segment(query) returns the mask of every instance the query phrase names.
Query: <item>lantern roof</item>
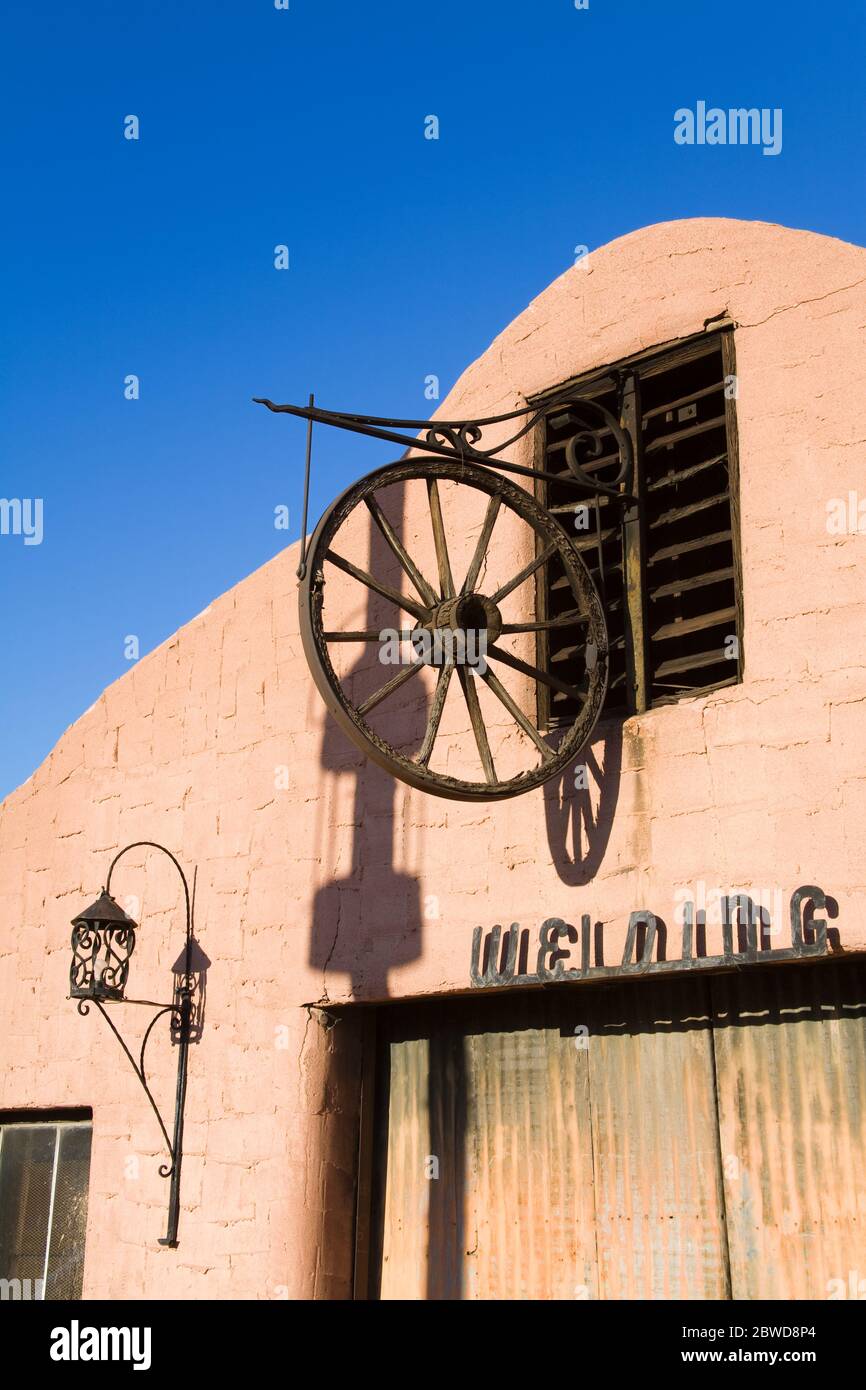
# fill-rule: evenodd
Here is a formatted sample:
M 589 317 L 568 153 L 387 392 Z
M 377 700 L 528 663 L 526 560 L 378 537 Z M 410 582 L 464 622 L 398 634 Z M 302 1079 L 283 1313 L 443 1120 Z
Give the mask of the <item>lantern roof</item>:
M 116 901 L 107 891 L 103 890 L 98 899 L 75 917 L 72 921 L 73 925 L 84 923 L 88 925 L 105 924 L 128 927 L 137 928 L 138 924 L 126 914 Z

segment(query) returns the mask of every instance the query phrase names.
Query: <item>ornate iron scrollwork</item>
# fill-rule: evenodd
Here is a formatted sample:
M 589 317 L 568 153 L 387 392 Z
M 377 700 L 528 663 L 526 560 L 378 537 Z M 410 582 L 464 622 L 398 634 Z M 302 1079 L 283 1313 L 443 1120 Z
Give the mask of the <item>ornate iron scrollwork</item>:
M 597 401 L 566 392 L 545 402 L 542 406 L 533 405 L 494 416 L 456 421 L 366 416 L 324 410 L 313 405 L 306 407 L 275 403 L 266 398 L 253 399 L 275 413 L 287 413 L 309 421 L 329 425 L 402 445 L 409 451 L 421 450 L 443 458 L 485 465 L 518 475 L 571 483 L 595 494 L 612 495 L 632 500 L 629 490 L 633 468 L 633 451 L 630 437 L 615 416 Z M 571 418 L 578 428 L 565 449 L 570 476 L 555 475 L 509 462 L 502 455 L 554 410 Z M 602 451 L 598 434 L 601 429 L 608 429 L 616 439 L 620 462 L 619 470 L 612 482 L 603 484 L 584 473 L 578 457 L 578 450 L 585 449 L 595 458 Z M 476 448 L 486 428 L 519 419 L 523 420 L 521 427 L 489 449 Z M 596 414 L 596 427 L 584 415 Z

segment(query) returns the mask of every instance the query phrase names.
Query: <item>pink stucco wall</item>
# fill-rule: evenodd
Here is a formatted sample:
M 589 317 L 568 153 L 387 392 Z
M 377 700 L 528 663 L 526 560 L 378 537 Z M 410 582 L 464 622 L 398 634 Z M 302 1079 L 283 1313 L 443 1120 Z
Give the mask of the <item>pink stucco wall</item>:
M 827 532 L 827 500 L 866 490 L 866 251 L 825 237 L 769 225 L 705 219 L 654 226 L 618 240 L 559 277 L 464 374 L 439 412 L 445 418 L 498 413 L 587 370 L 697 331 L 722 314 L 736 323 L 746 664 L 744 684 L 626 722 L 615 812 L 593 876 L 575 865 L 568 804 L 543 791 L 492 806 L 427 798 L 373 768 L 327 723 L 300 650 L 293 546 L 218 600 L 114 684 L 65 734 L 42 767 L 0 806 L 0 1013 L 4 1052 L 0 1108 L 90 1105 L 95 1110 L 86 1296 L 279 1298 L 344 1291 L 345 1272 L 329 1270 L 325 1233 L 349 1200 L 352 1160 L 337 1132 L 342 1102 L 327 1077 L 333 1038 L 302 1005 L 467 989 L 472 928 L 514 921 L 535 928 L 547 916 L 601 920 L 615 957 L 630 910 L 649 906 L 672 921 L 675 892 L 687 885 L 791 889 L 817 882 L 840 903 L 836 925 L 844 949 L 866 948 L 866 865 L 861 847 L 866 802 L 866 534 Z M 155 1122 L 132 1075 L 96 1013 L 82 1020 L 68 1001 L 69 919 L 99 890 L 110 854 L 128 841 L 153 838 L 197 868 L 196 935 L 209 958 L 206 1032 L 191 1061 L 180 1248 L 160 1248 L 166 1194 Z M 113 888 L 136 897 L 143 924 L 134 964 L 136 997 L 159 998 L 180 947 L 179 887 L 156 855 L 125 860 Z M 165 1039 L 153 1047 L 153 1088 L 169 1103 L 176 1059 Z M 131 1032 L 144 1023 L 130 1007 L 122 1019 Z

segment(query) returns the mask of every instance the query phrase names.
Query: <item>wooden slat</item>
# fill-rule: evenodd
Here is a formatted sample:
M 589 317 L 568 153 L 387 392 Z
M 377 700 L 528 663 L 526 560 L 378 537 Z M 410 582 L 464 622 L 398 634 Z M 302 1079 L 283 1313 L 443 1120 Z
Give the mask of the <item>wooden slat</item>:
M 577 654 L 585 650 L 585 644 L 577 643 L 560 648 L 554 652 L 551 659 L 552 663 L 555 663 L 572 660 Z
M 729 497 L 726 491 L 707 498 L 703 498 L 691 504 L 670 509 L 658 517 L 649 524 L 651 530 L 683 521 L 713 507 L 729 502 Z
M 665 449 L 670 445 L 674 445 L 699 436 L 712 430 L 724 428 L 725 424 L 725 416 L 723 414 L 708 421 L 700 422 L 690 427 L 676 431 L 660 437 L 646 446 L 646 453 L 650 455 Z
M 732 579 L 735 573 L 733 566 L 729 566 L 700 575 L 675 580 L 660 586 L 650 591 L 650 598 L 654 601 L 668 596 L 719 583 Z
M 586 642 L 579 642 L 559 649 L 552 655 L 552 662 L 569 661 L 579 654 L 585 652 Z M 625 637 L 621 634 L 609 640 L 608 652 L 613 652 L 624 648 L 625 642 Z
M 588 499 L 573 501 L 567 503 L 554 505 L 547 508 L 552 515 L 565 515 L 574 514 L 579 507 L 584 506 L 594 511 L 597 502 L 601 509 L 614 505 L 621 506 L 620 499 L 603 494 L 597 498 L 593 497 L 590 502 Z
M 565 575 L 553 582 L 550 586 L 552 592 L 557 592 L 567 590 L 571 591 L 571 584 L 569 579 Z M 605 557 L 605 575 L 621 572 L 622 568 L 621 561 L 609 561 Z M 588 566 L 591 573 L 596 574 L 596 567 L 590 564 Z
M 735 606 L 726 608 L 698 615 L 692 618 L 675 621 L 662 625 L 652 635 L 652 641 L 665 641 L 674 639 L 713 627 L 729 621 L 736 613 Z
M 598 544 L 598 533 L 585 533 L 578 538 L 572 539 L 571 543 L 573 548 L 579 553 L 596 549 Z M 601 530 L 601 540 L 602 546 L 620 533 L 618 526 Z
M 694 670 L 698 670 L 715 665 L 720 665 L 726 660 L 723 650 L 719 648 L 709 652 L 698 653 L 685 657 L 668 660 L 657 667 L 654 674 L 654 680 L 660 680 L 669 675 L 682 674 Z
M 582 471 L 590 475 L 619 462 L 619 456 L 618 452 L 587 460 L 581 467 Z M 551 467 L 549 471 L 564 479 L 574 476 L 567 466 L 561 469 Z
M 651 566 L 693 551 L 721 544 L 731 540 L 731 530 L 723 530 L 718 532 L 689 541 L 676 544 L 653 551 L 646 562 Z
M 655 407 L 643 413 L 643 425 L 645 429 L 648 421 L 666 413 L 705 398 L 715 393 L 722 391 L 724 384 L 720 379 L 711 385 Z
M 675 486 L 696 476 L 709 469 L 727 462 L 727 453 L 720 453 L 709 459 L 678 471 L 671 471 L 654 480 L 648 487 L 648 492 L 654 492 L 671 486 Z
M 553 453 L 563 451 L 577 431 L 573 426 L 569 429 L 567 438 L 550 442 L 547 447 L 547 453 Z M 588 426 L 580 428 L 580 432 L 600 439 L 606 436 L 612 436 L 612 431 L 606 426 L 602 425 L 597 428 L 592 428 Z M 613 459 L 618 458 L 618 453 L 609 456 Z M 600 459 L 592 461 L 598 463 Z
M 654 696 L 652 703 L 653 707 L 677 703 L 681 700 L 684 694 L 690 696 L 700 696 L 709 694 L 736 684 L 738 680 L 738 675 L 734 674 L 722 680 L 713 682 L 707 685 L 696 687 L 690 687 L 685 691 L 677 684 L 676 693 L 662 696 Z

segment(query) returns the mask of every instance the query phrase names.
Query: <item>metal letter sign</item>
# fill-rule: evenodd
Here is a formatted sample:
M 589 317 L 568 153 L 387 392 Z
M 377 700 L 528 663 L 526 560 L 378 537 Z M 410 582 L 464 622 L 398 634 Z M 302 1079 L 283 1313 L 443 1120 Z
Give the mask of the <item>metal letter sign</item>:
M 653 912 L 643 909 L 631 912 L 621 963 L 612 965 L 601 965 L 598 935 L 596 939 L 596 963 L 592 963 L 591 915 L 582 914 L 580 930 L 560 918 L 549 918 L 540 927 L 534 971 L 521 970 L 522 958 L 529 956 L 530 932 L 513 922 L 503 942 L 501 925 L 494 926 L 485 937 L 482 927 L 474 928 L 469 979 L 473 987 L 484 989 L 542 983 L 546 984 L 730 968 L 748 964 L 774 963 L 828 955 L 828 921 L 812 914 L 826 910 L 829 916 L 837 915 L 837 904 L 820 887 L 804 885 L 795 891 L 790 900 L 791 946 L 769 949 L 765 939 L 772 927 L 767 914 L 744 892 L 721 897 L 722 954 L 707 955 L 696 940 L 694 903 L 684 904 L 680 958 L 666 959 L 663 925 Z

